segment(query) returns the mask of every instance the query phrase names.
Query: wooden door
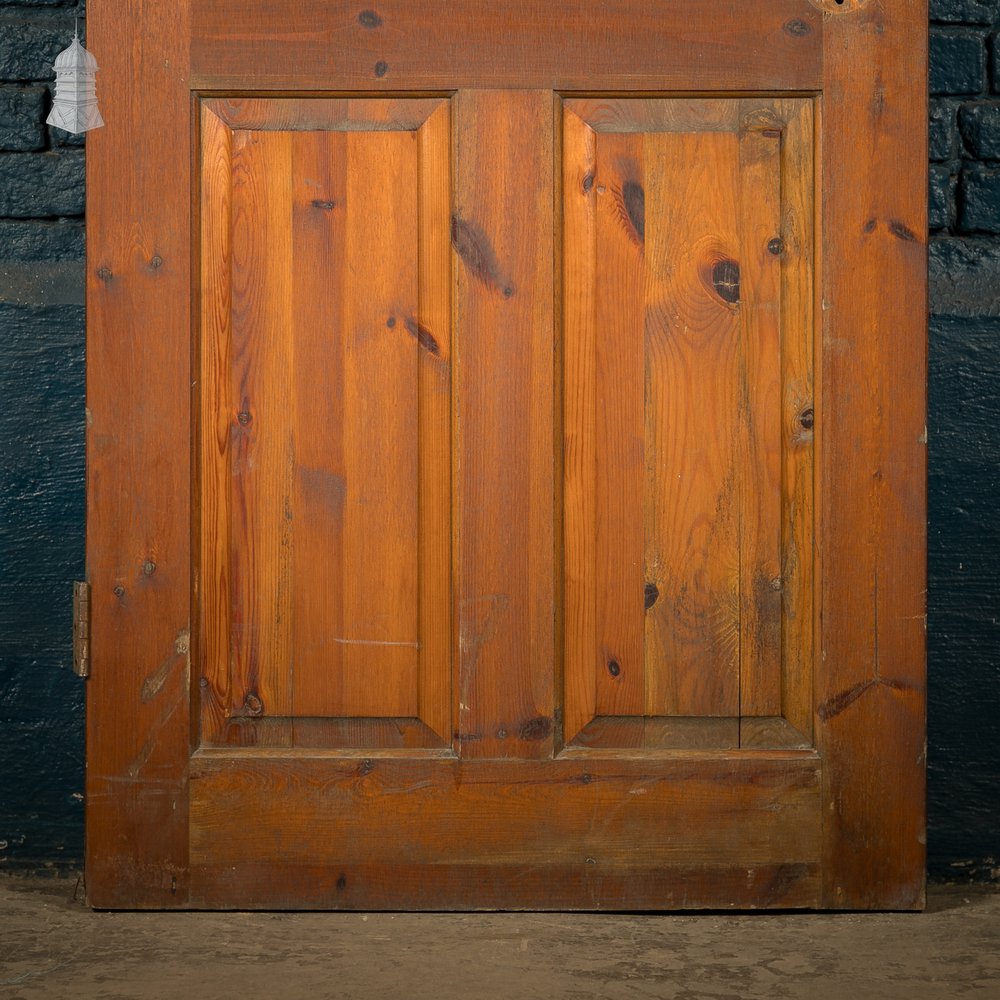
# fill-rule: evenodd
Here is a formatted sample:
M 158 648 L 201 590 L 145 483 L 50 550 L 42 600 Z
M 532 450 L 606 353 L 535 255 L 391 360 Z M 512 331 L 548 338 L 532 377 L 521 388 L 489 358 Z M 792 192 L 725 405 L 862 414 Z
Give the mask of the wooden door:
M 338 0 L 182 0 L 172 4 L 91 2 L 89 29 L 107 125 L 88 140 L 88 550 L 93 668 L 88 690 L 87 877 L 90 902 L 101 907 L 487 908 L 920 907 L 924 895 L 925 3 L 908 0 L 695 0 L 483 4 L 470 0 L 382 0 L 371 8 Z

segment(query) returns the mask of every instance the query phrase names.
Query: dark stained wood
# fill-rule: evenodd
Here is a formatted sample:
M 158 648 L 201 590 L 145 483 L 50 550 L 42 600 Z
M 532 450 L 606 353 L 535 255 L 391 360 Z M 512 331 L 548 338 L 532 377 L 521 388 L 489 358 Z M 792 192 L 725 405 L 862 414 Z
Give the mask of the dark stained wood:
M 809 749 L 811 741 L 780 716 L 750 718 L 698 716 L 598 716 L 582 729 L 564 751 L 563 756 L 572 756 L 578 751 L 602 750 L 619 757 L 622 750 L 637 751 L 673 751 L 757 749 Z
M 770 0 L 751 9 L 732 0 L 700 0 L 690 3 L 620 0 L 609 9 L 589 0 L 565 0 L 553 9 L 529 0 L 508 0 L 500 7 L 484 8 L 480 0 L 379 0 L 379 25 L 370 28 L 358 19 L 363 7 L 352 0 L 257 0 L 251 15 L 230 0 L 202 0 L 195 8 L 191 64 L 194 86 L 204 89 L 326 90 L 334 72 L 338 90 L 444 90 L 473 87 L 525 89 L 691 91 L 795 91 L 819 89 L 822 77 L 822 14 L 805 0 Z
M 204 905 L 217 904 L 234 885 L 225 870 L 240 872 L 239 905 L 261 906 L 272 900 L 301 898 L 295 890 L 305 868 L 317 874 L 310 905 L 356 908 L 428 905 L 416 895 L 424 891 L 438 909 L 475 907 L 598 908 L 650 903 L 657 895 L 677 906 L 706 906 L 719 886 L 732 891 L 736 869 L 756 896 L 738 890 L 730 897 L 735 905 L 813 906 L 817 898 L 820 821 L 818 806 L 820 761 L 812 754 L 767 759 L 735 755 L 674 760 L 582 759 L 547 761 L 402 760 L 397 758 L 248 760 L 223 751 L 203 751 L 192 760 L 192 856 Z M 260 865 L 278 839 L 283 845 L 281 860 Z M 446 793 L 450 807 L 440 811 L 434 804 Z M 654 878 L 655 892 L 641 886 L 646 877 Z M 310 831 L 308 836 L 287 837 L 287 830 Z M 740 823 L 717 821 L 738 814 Z M 425 833 L 416 841 L 410 832 L 419 828 Z
M 169 7 L 143 0 L 95 5 L 88 13 L 88 44 L 101 55 L 104 109 L 113 125 L 90 133 L 87 166 L 88 212 L 87 329 L 87 575 L 91 586 L 92 676 L 87 685 L 86 865 L 88 901 L 102 907 L 164 907 L 185 905 L 188 890 L 187 759 L 189 750 L 190 522 L 189 494 L 191 339 L 190 226 L 190 97 L 187 89 L 189 4 L 184 0 Z M 138 150 L 143 152 L 142 168 L 123 174 Z
M 820 625 L 815 699 L 818 746 L 824 756 L 824 906 L 907 908 L 922 907 L 924 894 L 926 519 L 926 116 L 924 112 L 927 4 L 919 0 L 891 7 L 876 3 L 828 21 L 825 30 L 825 94 L 823 108 L 823 338 L 820 398 L 815 417 L 820 459 L 819 541 Z
M 451 755 L 450 746 L 419 718 L 250 718 L 230 718 L 216 739 L 203 740 L 203 746 L 280 749 L 316 749 L 365 752 L 373 750 L 386 751 L 401 750 L 409 754 L 420 747 Z
M 456 401 L 456 581 L 458 628 L 456 748 L 463 757 L 547 758 L 553 753 L 555 725 L 554 634 L 554 443 L 553 238 L 551 221 L 554 201 L 553 154 L 555 107 L 550 92 L 462 91 L 455 97 L 455 198 L 451 235 L 454 249 L 456 349 L 454 357 L 454 390 Z
M 336 864 L 275 864 L 256 860 L 238 864 L 205 865 L 197 870 L 198 895 L 188 905 L 194 909 L 423 910 L 435 898 L 434 910 L 577 911 L 814 909 L 819 872 L 816 862 L 755 863 L 749 866 L 700 862 L 691 865 L 658 862 L 650 866 L 634 861 L 619 867 L 600 866 L 596 863 L 552 863 L 545 865 L 480 863 L 427 865 L 351 862 Z

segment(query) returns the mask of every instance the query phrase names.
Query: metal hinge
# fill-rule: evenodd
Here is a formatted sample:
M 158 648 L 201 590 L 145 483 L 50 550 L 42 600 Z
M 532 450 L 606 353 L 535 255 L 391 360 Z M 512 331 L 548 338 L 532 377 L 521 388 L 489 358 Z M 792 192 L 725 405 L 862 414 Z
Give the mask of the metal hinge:
M 79 677 L 86 678 L 90 676 L 90 584 L 77 581 L 73 585 L 73 670 Z

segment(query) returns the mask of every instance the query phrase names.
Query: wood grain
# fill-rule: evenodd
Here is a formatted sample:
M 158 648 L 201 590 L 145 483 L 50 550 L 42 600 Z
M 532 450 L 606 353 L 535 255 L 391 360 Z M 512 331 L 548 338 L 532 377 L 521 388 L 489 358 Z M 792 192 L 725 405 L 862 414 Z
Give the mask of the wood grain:
M 199 669 L 198 695 L 200 734 L 210 737 L 223 729 L 234 699 L 231 664 L 232 583 L 230 561 L 231 520 L 230 467 L 234 415 L 228 387 L 232 353 L 232 131 L 208 106 L 200 109 L 201 138 L 200 205 L 201 230 L 200 255 L 199 334 L 195 341 L 199 405 L 194 408 L 198 436 L 195 442 L 195 485 L 200 501 L 194 505 L 197 560 L 194 569 L 197 629 L 194 637 L 195 661 Z
M 642 393 L 644 354 L 643 337 L 646 294 L 646 184 L 642 135 L 602 134 L 598 139 L 590 191 L 568 191 L 569 197 L 584 195 L 585 210 L 593 211 L 596 248 L 593 302 L 595 404 L 595 556 L 594 571 L 597 582 L 597 644 L 589 656 L 596 676 L 596 713 L 603 715 L 643 714 L 647 678 L 644 667 L 643 632 L 644 541 L 642 497 L 644 493 L 644 401 Z M 578 293 L 567 287 L 567 297 Z
M 203 206 L 203 495 L 205 530 L 202 554 L 206 609 L 202 695 L 204 736 L 215 741 L 227 717 L 406 717 L 424 713 L 438 732 L 450 732 L 450 376 L 448 204 L 448 108 L 443 101 L 322 101 L 307 111 L 279 100 L 230 101 L 209 101 L 205 111 Z M 275 121 L 295 126 L 305 121 L 310 128 L 275 129 Z M 231 656 L 221 636 L 231 632 Z
M 728 751 L 740 749 L 770 750 L 787 749 L 808 750 L 810 741 L 781 717 L 753 717 L 672 716 L 667 717 L 622 716 L 612 717 L 599 716 L 592 720 L 563 751 L 562 756 L 567 758 L 597 750 L 619 758 L 625 752 L 653 752 L 670 751 L 676 753 L 703 750 Z
M 450 233 L 450 213 L 452 194 L 451 106 L 443 100 L 430 109 L 418 133 L 418 305 L 415 317 L 406 318 L 407 335 L 414 336 L 413 319 L 417 319 L 417 370 L 419 401 L 419 538 L 418 542 L 420 666 L 417 715 L 438 739 L 450 744 L 453 735 L 454 631 L 453 596 L 453 509 L 452 284 Z
M 232 444 L 229 461 L 231 510 L 229 560 L 232 618 L 229 624 L 231 685 L 227 715 L 289 715 L 292 708 L 292 657 L 293 533 L 288 511 L 296 466 L 295 439 L 287 423 L 295 401 L 287 374 L 295 370 L 295 341 L 289 336 L 292 301 L 292 233 L 288 198 L 292 180 L 292 134 L 240 131 L 232 138 L 231 360 L 222 378 L 228 380 Z
M 812 604 L 802 572 L 782 579 L 782 523 L 801 535 L 812 506 L 783 493 L 784 378 L 795 378 L 798 394 L 810 385 L 802 360 L 811 357 L 811 316 L 800 307 L 811 295 L 809 249 L 802 243 L 802 213 L 810 214 L 810 135 L 789 132 L 788 117 L 802 118 L 801 101 L 589 98 L 567 102 L 564 118 L 564 466 L 567 736 L 595 715 L 774 716 L 783 713 L 782 595 L 792 616 Z M 792 301 L 786 348 L 794 361 L 782 366 L 784 292 Z M 809 661 L 791 657 L 791 667 L 808 675 L 789 684 L 792 691 L 808 685 Z M 783 184 L 793 194 L 789 205 L 782 204 Z M 811 469 L 808 450 L 796 460 Z
M 740 483 L 750 471 L 739 468 L 738 439 L 748 415 L 736 405 L 743 371 L 740 320 L 743 304 L 740 277 L 744 249 L 738 237 L 740 185 L 734 133 L 670 134 L 651 151 L 649 201 L 653 207 L 648 243 L 651 284 L 646 331 L 646 436 L 648 445 L 646 501 L 646 578 L 657 586 L 660 597 L 647 613 L 647 713 L 670 715 L 739 715 L 741 622 L 739 596 L 741 548 L 739 513 Z
M 315 752 L 334 752 L 340 755 L 362 754 L 373 751 L 390 754 L 396 752 L 411 756 L 421 750 L 426 750 L 437 756 L 453 755 L 449 744 L 418 718 L 319 718 L 241 717 L 228 720 L 221 732 L 211 740 L 203 740 L 203 747 L 260 748 L 272 753 L 283 750 L 295 753 L 305 749 Z
M 926 2 L 903 5 L 870 5 L 848 16 L 831 18 L 825 28 L 825 80 L 822 122 L 823 342 L 818 428 L 820 440 L 820 624 L 816 692 L 817 743 L 824 756 L 824 906 L 909 909 L 923 906 L 925 841 L 926 264 Z
M 472 87 L 526 89 L 685 91 L 816 91 L 822 79 L 822 14 L 804 0 L 772 0 L 751 10 L 730 0 L 699 0 L 698 4 L 620 0 L 608 9 L 590 0 L 564 0 L 556 13 L 529 0 L 507 0 L 502 6 L 485 8 L 476 0 L 379 0 L 379 25 L 370 27 L 360 21 L 361 6 L 352 0 L 258 0 L 251 17 L 225 0 L 204 0 L 196 6 L 191 56 L 194 86 L 205 89 L 330 90 L 332 67 L 338 88 L 349 90 L 447 90 Z
M 597 403 L 595 302 L 597 269 L 596 215 L 592 206 L 597 133 L 580 115 L 564 110 L 562 142 L 562 334 L 561 338 L 563 435 L 562 492 L 563 712 L 564 739 L 568 743 L 597 713 L 597 676 L 607 664 L 594 661 L 599 655 L 596 568 L 596 451 Z
M 349 157 L 349 133 L 319 129 L 289 132 L 293 151 L 292 177 L 284 196 L 292 230 L 293 295 L 290 313 L 283 318 L 289 338 L 294 338 L 294 363 L 283 375 L 291 385 L 285 430 L 295 444 L 294 469 L 283 515 L 293 538 L 294 577 L 291 589 L 294 652 L 286 667 L 292 684 L 292 701 L 286 716 L 339 715 L 349 702 L 351 681 L 345 677 L 347 656 L 358 649 L 330 640 L 355 636 L 345 571 L 349 566 L 347 515 L 348 489 L 359 485 L 348 479 L 347 451 L 365 431 L 356 425 L 348 396 L 348 370 L 353 330 L 350 274 L 334 262 L 346 260 L 349 236 L 347 183 L 353 165 Z M 267 101 L 265 108 L 238 117 L 262 123 L 281 114 L 284 102 Z M 410 647 L 390 666 L 405 673 Z M 399 556 L 413 558 L 412 550 L 404 544 Z M 414 629 L 407 629 L 404 640 L 415 642 Z M 398 686 L 390 688 L 390 697 L 400 695 Z
M 457 749 L 465 757 L 549 757 L 554 750 L 554 605 L 553 280 L 554 260 L 552 228 L 554 104 L 550 92 L 461 91 L 455 98 L 455 215 L 453 219 L 456 342 L 455 365 L 458 642 Z
M 234 868 L 241 873 L 239 898 L 253 906 L 283 896 L 282 883 L 297 884 L 303 869 L 329 868 L 309 895 L 319 905 L 336 908 L 549 906 L 599 908 L 634 900 L 636 906 L 704 906 L 718 888 L 732 890 L 734 868 L 757 893 L 751 898 L 742 890 L 729 898 L 745 905 L 816 905 L 819 838 L 819 760 L 809 755 L 767 760 L 735 755 L 660 761 L 600 759 L 521 761 L 401 760 L 397 758 L 255 760 L 207 750 L 192 760 L 192 853 L 200 898 L 207 904 L 235 884 L 220 873 Z M 279 836 L 283 845 L 281 862 L 259 865 Z M 763 889 L 782 868 L 781 888 Z M 643 888 L 643 879 L 654 877 L 656 893 Z M 448 810 L 435 806 L 446 793 Z M 740 823 L 717 821 L 738 814 Z M 253 813 L 253 824 L 236 820 Z
M 93 588 L 93 674 L 88 687 L 87 879 L 90 902 L 105 907 L 483 908 L 920 907 L 923 894 L 926 3 L 874 4 L 827 18 L 808 0 L 747 4 L 569 0 L 557 14 L 536 4 L 384 0 L 374 20 L 343 0 L 260 0 L 252 15 L 221 0 L 154 8 L 147 0 L 92 0 L 90 41 L 102 63 L 106 126 L 88 139 L 88 575 Z M 693 640 L 667 658 L 661 636 L 695 588 Z M 603 647 L 614 644 L 642 662 L 613 676 Z
M 815 552 L 816 520 L 815 486 L 817 465 L 815 450 L 816 394 L 814 375 L 821 325 L 816 317 L 817 257 L 815 218 L 821 202 L 816 186 L 815 135 L 816 102 L 786 100 L 776 106 L 783 125 L 781 177 L 782 214 L 781 219 L 781 327 L 785 333 L 781 340 L 781 429 L 783 458 L 782 481 L 783 506 L 781 528 L 781 601 L 782 715 L 795 730 L 811 740 L 813 732 L 814 629 L 818 587 Z M 802 336 L 787 335 L 802 330 Z
M 88 44 L 102 55 L 102 107 L 112 125 L 91 133 L 87 157 L 88 227 L 87 298 L 87 576 L 92 588 L 92 675 L 87 684 L 86 868 L 88 901 L 94 906 L 178 906 L 187 900 L 187 759 L 189 747 L 190 524 L 189 485 L 191 363 L 190 102 L 187 67 L 191 6 L 184 0 L 168 7 L 143 0 L 122 4 L 96 3 L 88 13 Z M 144 151 L 141 169 L 127 169 L 138 149 Z
M 781 546 L 783 466 L 782 435 L 782 340 L 798 344 L 810 337 L 811 323 L 782 329 L 782 280 L 781 259 L 784 248 L 781 191 L 781 151 L 786 129 L 749 127 L 741 130 L 738 140 L 739 193 L 737 223 L 741 288 L 739 385 L 729 390 L 741 412 L 740 437 L 737 443 L 740 567 L 740 669 L 739 714 L 744 718 L 778 716 L 782 710 L 782 561 Z

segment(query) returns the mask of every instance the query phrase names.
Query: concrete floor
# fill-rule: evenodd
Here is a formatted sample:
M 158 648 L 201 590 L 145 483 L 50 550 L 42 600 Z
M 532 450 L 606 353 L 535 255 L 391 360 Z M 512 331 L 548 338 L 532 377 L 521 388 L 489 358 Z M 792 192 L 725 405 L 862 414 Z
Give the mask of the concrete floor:
M 0 998 L 141 998 L 201 1000 L 220 998 L 402 998 L 408 1000 L 647 998 L 686 1000 L 747 1000 L 793 998 L 816 1000 L 954 1000 L 961 997 L 1000 998 L 1000 890 L 981 887 L 935 887 L 925 914 L 635 916 L 548 914 L 405 914 L 93 913 L 74 897 L 75 881 L 24 879 L 0 876 Z

